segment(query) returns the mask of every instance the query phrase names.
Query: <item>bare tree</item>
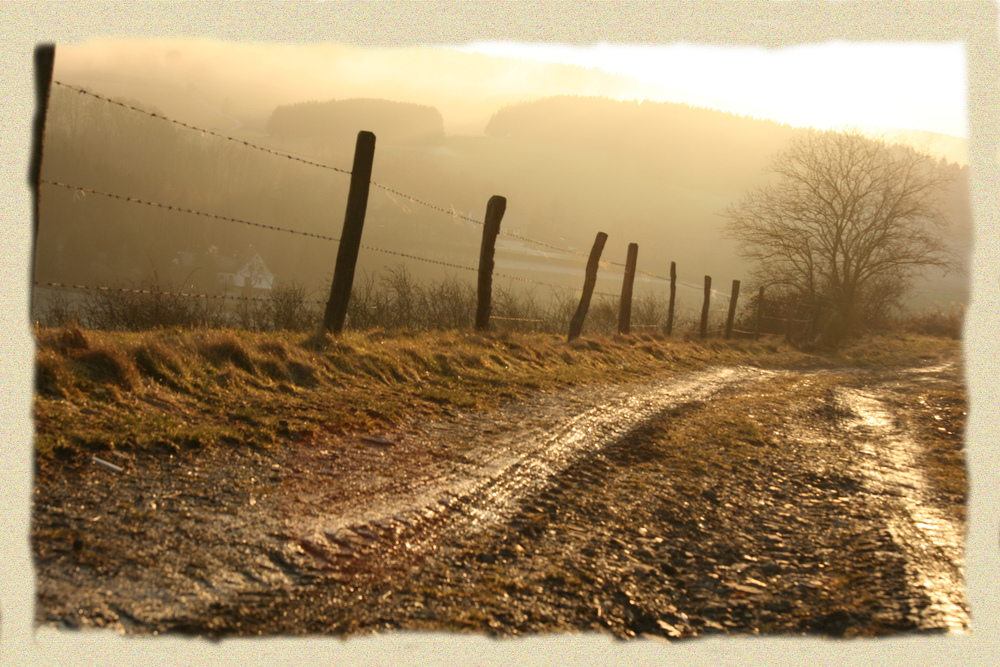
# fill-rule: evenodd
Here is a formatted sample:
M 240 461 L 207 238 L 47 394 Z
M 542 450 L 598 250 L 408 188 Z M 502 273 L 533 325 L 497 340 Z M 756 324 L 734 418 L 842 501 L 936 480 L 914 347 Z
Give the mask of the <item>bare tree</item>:
M 727 236 L 740 242 L 740 254 L 755 263 L 760 285 L 780 287 L 780 291 L 828 307 L 832 314 L 824 338 L 833 343 L 865 324 L 875 322 L 900 303 L 914 277 L 927 267 L 951 268 L 952 261 L 942 232 L 946 222 L 938 207 L 951 175 L 932 156 L 858 134 L 829 131 L 812 133 L 794 139 L 788 149 L 773 156 L 768 170 L 777 176 L 770 184 L 753 190 L 727 208 Z

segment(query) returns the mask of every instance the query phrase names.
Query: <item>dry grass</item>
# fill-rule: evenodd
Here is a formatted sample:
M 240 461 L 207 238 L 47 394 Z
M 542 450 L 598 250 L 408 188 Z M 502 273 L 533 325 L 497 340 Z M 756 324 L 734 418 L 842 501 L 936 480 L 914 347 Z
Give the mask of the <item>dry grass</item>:
M 117 448 L 173 447 L 182 442 L 194 448 L 226 444 L 267 446 L 289 436 L 325 431 L 373 430 L 458 408 L 485 409 L 532 391 L 593 382 L 627 382 L 655 374 L 681 371 L 711 364 L 746 364 L 789 367 L 840 364 L 846 360 L 806 354 L 773 341 L 687 342 L 652 334 L 582 338 L 567 344 L 562 336 L 524 333 L 420 332 L 348 332 L 336 337 L 287 332 L 257 333 L 226 329 L 164 329 L 142 332 L 96 332 L 73 327 L 37 330 L 35 414 L 39 452 L 83 446 Z M 886 363 L 905 356 L 905 350 L 931 350 L 955 343 L 912 337 L 887 344 L 871 342 L 852 351 L 863 364 Z

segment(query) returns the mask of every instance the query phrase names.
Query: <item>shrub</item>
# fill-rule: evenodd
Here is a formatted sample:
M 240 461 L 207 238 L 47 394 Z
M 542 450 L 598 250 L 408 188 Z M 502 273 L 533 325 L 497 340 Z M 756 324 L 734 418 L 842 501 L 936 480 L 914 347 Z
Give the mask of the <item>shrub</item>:
M 922 313 L 901 318 L 897 326 L 904 331 L 910 333 L 952 338 L 957 339 L 961 338 L 964 321 L 964 305 L 952 302 L 946 312 L 939 305 L 933 308 L 929 308 Z
M 215 302 L 210 299 L 171 291 L 170 283 L 161 285 L 155 275 L 137 287 L 121 284 L 89 293 L 84 297 L 82 309 L 83 319 L 89 327 L 97 329 L 139 331 L 162 327 L 182 327 L 187 328 L 220 326 L 224 320 L 221 301 Z

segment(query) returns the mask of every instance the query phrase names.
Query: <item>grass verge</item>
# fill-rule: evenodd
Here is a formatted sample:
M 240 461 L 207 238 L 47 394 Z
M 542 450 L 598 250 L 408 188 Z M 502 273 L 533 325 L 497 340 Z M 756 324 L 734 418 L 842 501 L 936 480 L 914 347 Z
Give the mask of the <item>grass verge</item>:
M 916 336 L 869 339 L 833 355 L 800 352 L 777 341 L 687 341 L 651 334 L 586 338 L 570 342 L 551 334 L 444 332 L 349 332 L 336 337 L 315 338 L 301 333 L 255 333 L 228 329 L 158 330 L 143 332 L 100 332 L 71 328 L 37 329 L 35 420 L 37 452 L 63 457 L 82 451 L 157 449 L 172 452 L 218 446 L 267 447 L 283 440 L 308 438 L 319 432 L 376 431 L 413 419 L 448 414 L 455 409 L 487 409 L 530 392 L 593 382 L 628 382 L 655 375 L 726 363 L 774 367 L 862 366 L 872 368 L 926 362 L 959 345 L 956 341 Z

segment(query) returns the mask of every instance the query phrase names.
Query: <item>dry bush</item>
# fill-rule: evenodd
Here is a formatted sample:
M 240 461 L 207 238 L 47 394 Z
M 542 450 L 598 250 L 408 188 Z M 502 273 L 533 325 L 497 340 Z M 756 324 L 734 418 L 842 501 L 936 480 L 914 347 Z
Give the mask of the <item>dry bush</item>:
M 237 301 L 234 311 L 235 311 L 236 322 L 241 329 L 252 331 L 263 331 L 268 329 L 268 317 L 266 300 L 262 298 L 245 298 Z
M 642 332 L 661 331 L 665 329 L 667 319 L 668 303 L 666 299 L 657 298 L 648 293 L 639 297 L 633 298 L 630 321 L 632 327 Z
M 476 288 L 451 276 L 439 282 L 431 283 L 427 288 L 419 290 L 421 306 L 420 311 L 421 316 L 417 328 L 426 330 L 437 329 L 468 329 L 473 327 L 478 300 Z
M 78 307 L 67 293 L 62 291 L 45 292 L 44 297 L 41 292 L 35 291 L 37 302 L 35 308 L 36 314 L 35 318 L 37 326 L 53 328 L 80 324 L 81 316 Z
M 170 283 L 161 285 L 155 275 L 137 287 L 122 284 L 88 293 L 84 299 L 82 309 L 83 320 L 90 329 L 140 331 L 161 327 L 217 327 L 224 323 L 224 316 L 221 302 L 197 296 L 189 296 L 172 291 Z
M 272 289 L 266 305 L 266 310 L 269 327 L 273 330 L 304 331 L 315 327 L 319 322 L 320 317 L 316 309 L 306 302 L 307 292 L 304 286 L 294 281 L 287 283 L 278 281 Z
M 947 311 L 938 306 L 927 309 L 921 313 L 900 318 L 895 327 L 909 333 L 960 339 L 963 331 L 965 309 L 962 304 L 951 303 Z
M 610 335 L 616 332 L 618 327 L 619 297 L 599 295 L 594 298 L 590 305 L 584 326 L 584 332 L 593 335 Z
M 506 288 L 498 287 L 493 289 L 490 327 L 497 330 L 525 332 L 533 331 L 538 332 L 551 332 L 553 326 L 552 317 L 553 313 L 552 309 L 546 309 L 539 305 L 534 291 L 530 290 L 520 293 L 515 292 L 513 288 Z

